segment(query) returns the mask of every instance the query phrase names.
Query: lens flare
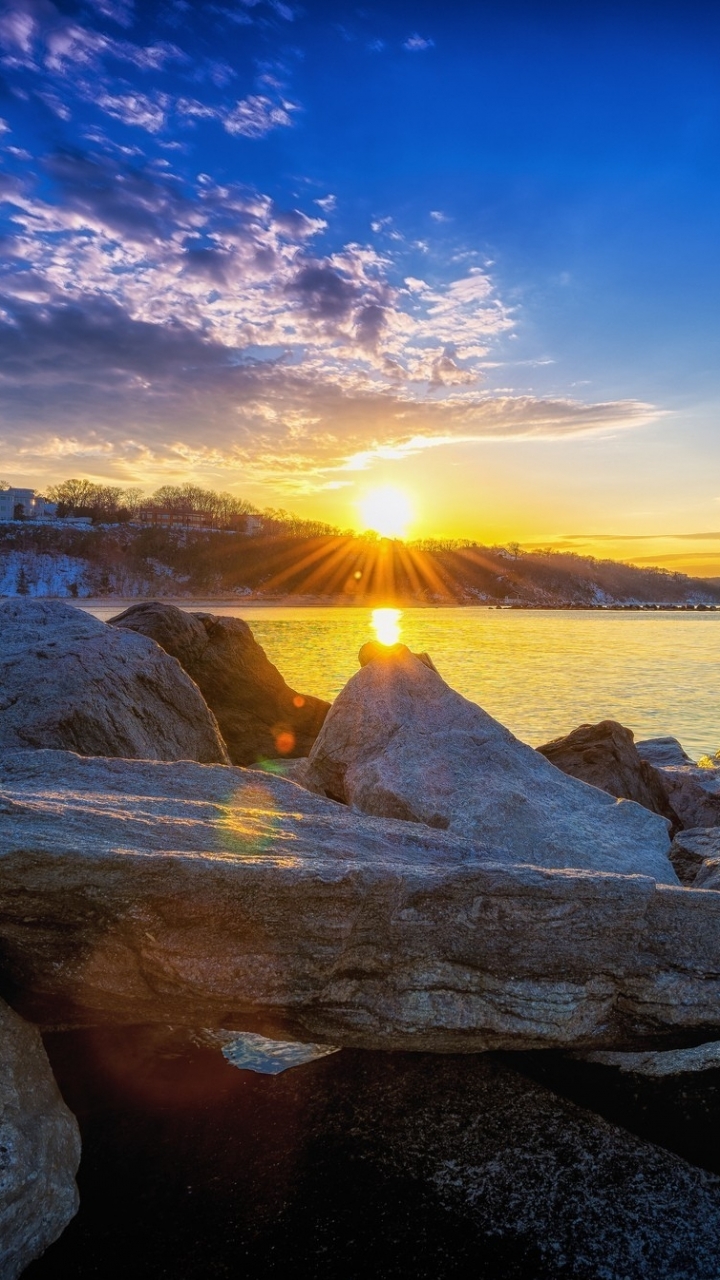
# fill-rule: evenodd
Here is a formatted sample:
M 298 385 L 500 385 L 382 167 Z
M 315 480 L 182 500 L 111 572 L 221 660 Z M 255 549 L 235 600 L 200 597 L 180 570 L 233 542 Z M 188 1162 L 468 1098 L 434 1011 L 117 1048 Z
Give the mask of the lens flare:
M 400 622 L 402 615 L 401 610 L 393 608 L 379 608 L 373 610 L 371 622 L 378 641 L 383 645 L 391 646 L 399 642 L 401 633 Z

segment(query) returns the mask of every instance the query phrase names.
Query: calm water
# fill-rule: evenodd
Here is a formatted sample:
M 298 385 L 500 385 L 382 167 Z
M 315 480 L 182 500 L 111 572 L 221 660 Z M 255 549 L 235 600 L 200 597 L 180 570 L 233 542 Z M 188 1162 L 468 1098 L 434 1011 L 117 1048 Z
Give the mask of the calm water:
M 637 738 L 675 734 L 694 758 L 720 748 L 720 613 L 620 613 L 593 611 L 505 611 L 482 608 L 420 608 L 405 610 L 399 618 L 400 638 L 414 650 L 427 650 L 444 678 L 465 696 L 477 702 L 522 739 L 536 746 L 581 724 L 611 717 L 632 728 Z M 221 615 L 245 617 L 260 643 L 291 685 L 305 692 L 332 699 L 358 667 L 357 652 L 365 641 L 375 636 L 371 609 L 254 607 L 187 602 L 185 609 L 204 608 Z M 91 607 L 94 615 L 106 619 L 118 612 L 118 605 Z

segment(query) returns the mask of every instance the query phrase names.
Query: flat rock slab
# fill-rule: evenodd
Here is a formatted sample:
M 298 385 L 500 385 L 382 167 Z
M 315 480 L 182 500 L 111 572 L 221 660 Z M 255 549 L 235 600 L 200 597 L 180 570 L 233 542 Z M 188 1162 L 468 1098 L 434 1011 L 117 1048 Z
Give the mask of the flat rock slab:
M 0 743 L 3 748 L 66 748 L 82 754 L 168 760 L 193 759 L 204 763 L 229 761 L 216 721 L 195 685 L 178 663 L 148 638 L 112 628 L 79 609 L 59 601 L 19 599 L 0 605 Z
M 657 1078 L 662 1078 L 720 1069 L 720 1040 L 681 1049 L 662 1051 L 638 1052 L 596 1051 L 582 1056 L 585 1061 L 606 1066 L 616 1067 L 622 1072 Z
M 3 1280 L 13 1280 L 58 1237 L 78 1209 L 78 1194 L 75 1179 L 80 1157 L 80 1139 L 77 1123 L 60 1096 L 38 1032 L 0 1000 L 0 1275 Z
M 639 1048 L 720 1025 L 720 894 L 656 884 L 650 877 L 505 864 L 497 853 L 418 824 L 359 816 L 284 779 L 229 767 L 85 758 L 67 752 L 41 751 L 0 755 L 0 973 L 16 1007 L 46 1026 L 120 1022 L 162 1022 L 251 1029 L 242 1019 L 259 1015 L 301 1038 L 334 1045 L 471 1051 L 493 1048 L 582 1047 Z
M 298 779 L 311 790 L 341 800 L 362 813 L 408 820 L 455 833 L 461 838 L 494 849 L 508 860 L 548 867 L 580 868 L 651 875 L 660 882 L 678 883 L 667 855 L 670 845 L 666 820 L 629 800 L 621 800 L 562 772 L 480 708 L 457 693 L 403 645 L 396 645 L 358 670 L 335 700 Z

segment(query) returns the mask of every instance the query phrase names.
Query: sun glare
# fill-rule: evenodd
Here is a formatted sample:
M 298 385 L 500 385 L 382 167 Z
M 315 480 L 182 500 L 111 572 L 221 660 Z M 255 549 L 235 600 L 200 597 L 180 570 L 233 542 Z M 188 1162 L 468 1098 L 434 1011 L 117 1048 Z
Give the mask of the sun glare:
M 397 644 L 400 639 L 400 622 L 402 614 L 399 609 L 391 608 L 379 608 L 373 610 L 371 622 L 377 638 L 381 644 L 391 646 Z
M 366 527 L 385 537 L 394 538 L 403 538 L 413 514 L 410 502 L 405 493 L 391 486 L 387 486 L 369 491 L 359 504 L 361 515 Z

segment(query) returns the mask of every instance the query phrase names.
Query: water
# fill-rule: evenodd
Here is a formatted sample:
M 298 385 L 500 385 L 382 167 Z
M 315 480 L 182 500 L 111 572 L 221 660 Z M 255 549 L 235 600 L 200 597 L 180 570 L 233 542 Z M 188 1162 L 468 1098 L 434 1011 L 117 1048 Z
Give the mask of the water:
M 399 637 L 415 651 L 427 651 L 448 683 L 509 727 L 520 738 L 535 746 L 568 732 L 581 723 L 613 718 L 628 726 L 640 738 L 669 734 L 678 737 L 693 758 L 715 753 L 720 746 L 720 694 L 717 677 L 720 654 L 720 613 L 664 613 L 585 611 L 532 611 L 442 607 L 398 610 Z M 332 699 L 356 670 L 359 646 L 376 636 L 372 609 L 248 606 L 189 601 L 183 607 L 247 619 L 257 639 L 291 685 L 301 691 Z M 106 619 L 118 612 L 118 605 L 92 605 L 94 615 Z

